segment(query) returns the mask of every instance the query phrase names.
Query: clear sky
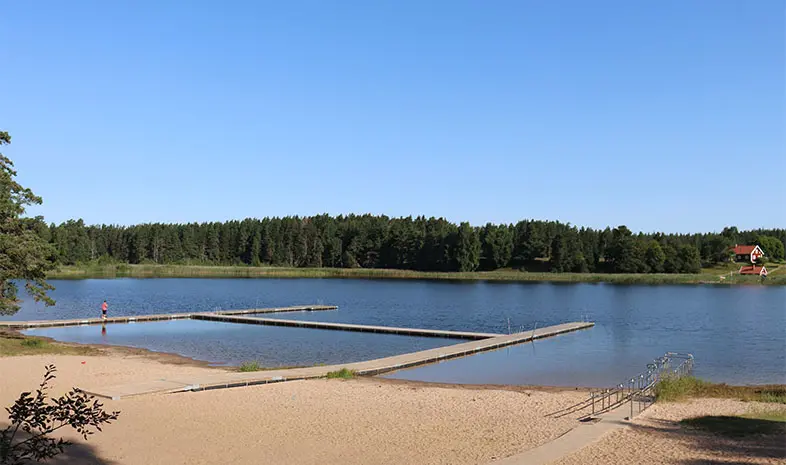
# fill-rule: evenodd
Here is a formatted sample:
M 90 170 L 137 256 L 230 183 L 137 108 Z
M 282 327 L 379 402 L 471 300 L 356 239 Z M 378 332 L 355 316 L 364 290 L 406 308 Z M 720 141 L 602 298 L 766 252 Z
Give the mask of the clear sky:
M 193 222 L 269 216 L 353 213 L 442 216 L 454 221 L 511 222 L 526 218 L 551 219 L 596 227 L 626 223 L 632 230 L 711 231 L 733 223 L 741 227 L 786 227 L 786 8 L 783 0 L 561 1 L 354 0 L 304 1 L 79 1 L 4 1 L 0 20 L 0 129 L 10 131 L 14 143 L 3 151 L 17 164 L 20 181 L 44 197 L 45 205 L 32 211 L 53 222 L 82 217 L 87 223 Z

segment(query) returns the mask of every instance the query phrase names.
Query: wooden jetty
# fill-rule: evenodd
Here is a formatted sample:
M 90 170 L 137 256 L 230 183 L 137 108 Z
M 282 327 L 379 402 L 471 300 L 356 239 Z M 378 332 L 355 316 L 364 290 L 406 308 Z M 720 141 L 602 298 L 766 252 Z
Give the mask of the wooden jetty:
M 305 305 L 303 306 L 296 306 L 268 308 L 229 310 L 210 312 L 175 313 L 129 316 L 111 316 L 106 319 L 98 318 L 69 319 L 65 320 L 0 321 L 0 329 L 25 329 L 70 326 L 95 325 L 117 323 L 132 323 L 195 318 L 201 315 L 223 316 L 279 313 L 291 312 L 336 310 L 338 306 L 326 305 Z
M 480 340 L 500 336 L 500 334 L 426 329 L 394 327 L 324 322 L 292 320 L 273 318 L 243 317 L 228 315 L 202 314 L 194 314 L 193 319 L 233 323 L 267 325 L 317 329 L 380 333 L 427 337 L 435 337 Z
M 396 370 L 445 360 L 553 336 L 595 326 L 590 322 L 574 322 L 561 324 L 509 335 L 502 335 L 458 344 L 372 360 L 337 365 L 252 372 L 222 372 L 211 374 L 175 377 L 104 387 L 79 387 L 82 391 L 97 396 L 117 400 L 128 397 L 148 394 L 219 389 L 325 377 L 329 373 L 344 368 L 355 371 L 359 375 L 373 375 Z

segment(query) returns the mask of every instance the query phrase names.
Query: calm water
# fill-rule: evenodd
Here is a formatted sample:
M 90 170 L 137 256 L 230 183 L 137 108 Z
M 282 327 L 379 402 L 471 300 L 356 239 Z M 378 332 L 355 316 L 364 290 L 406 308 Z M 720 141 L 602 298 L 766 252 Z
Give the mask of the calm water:
M 597 284 L 505 283 L 454 283 L 429 281 L 309 280 L 116 279 L 55 282 L 58 305 L 51 309 L 25 301 L 13 319 L 21 320 L 99 316 L 99 303 L 106 297 L 110 302 L 110 314 L 125 315 L 322 303 L 339 305 L 339 311 L 281 314 L 280 318 L 493 332 L 514 331 L 585 319 L 595 321 L 597 327 L 551 339 L 395 373 L 391 377 L 449 382 L 572 385 L 603 385 L 619 381 L 641 370 L 652 359 L 668 351 L 686 351 L 695 354 L 697 374 L 708 379 L 733 383 L 786 382 L 786 287 L 660 286 L 636 286 Z M 232 357 L 225 351 L 246 350 L 257 333 L 238 334 L 219 357 L 197 356 L 210 361 L 244 359 L 257 349 Z M 344 338 L 349 333 L 335 332 L 311 338 L 317 331 L 290 328 L 303 336 L 310 353 L 319 353 L 328 340 Z M 209 355 L 215 350 L 196 335 L 173 329 L 182 339 L 190 339 Z M 378 334 L 357 346 L 377 345 Z M 394 343 L 404 352 L 416 347 Z M 68 341 L 73 337 L 65 332 L 58 336 Z M 255 359 L 265 360 L 267 353 L 258 353 Z M 424 339 L 439 344 L 448 342 L 440 339 Z M 282 344 L 293 338 L 281 335 Z M 414 343 L 422 338 L 406 338 Z M 186 352 L 173 346 L 174 352 Z
M 465 341 L 338 331 L 317 330 L 190 320 L 171 321 L 125 324 L 108 324 L 104 326 L 86 326 L 33 329 L 24 333 L 79 343 L 120 345 L 178 354 L 217 365 L 238 365 L 246 361 L 258 361 L 265 367 L 348 363 L 432 348 Z

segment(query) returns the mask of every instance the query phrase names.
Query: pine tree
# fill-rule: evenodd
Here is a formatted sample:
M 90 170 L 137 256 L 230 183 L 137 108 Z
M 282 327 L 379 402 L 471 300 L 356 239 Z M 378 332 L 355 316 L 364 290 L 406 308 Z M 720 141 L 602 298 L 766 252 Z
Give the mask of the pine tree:
M 16 280 L 24 281 L 27 292 L 36 301 L 42 301 L 47 305 L 53 305 L 54 301 L 48 295 L 48 291 L 55 289 L 45 281 L 46 272 L 54 268 L 55 251 L 36 231 L 41 229 L 43 221 L 42 217 L 28 218 L 23 217 L 27 207 L 31 205 L 40 205 L 43 201 L 29 189 L 22 186 L 15 180 L 17 173 L 13 168 L 12 161 L 0 153 L 0 315 L 14 314 L 18 309 L 17 288 Z M 0 147 L 11 143 L 11 137 L 7 132 L 0 131 Z
M 460 272 L 467 272 L 476 270 L 480 262 L 480 254 L 481 246 L 477 231 L 467 222 L 462 222 L 459 227 L 456 236 L 455 249 L 453 253 L 455 262 L 454 269 Z

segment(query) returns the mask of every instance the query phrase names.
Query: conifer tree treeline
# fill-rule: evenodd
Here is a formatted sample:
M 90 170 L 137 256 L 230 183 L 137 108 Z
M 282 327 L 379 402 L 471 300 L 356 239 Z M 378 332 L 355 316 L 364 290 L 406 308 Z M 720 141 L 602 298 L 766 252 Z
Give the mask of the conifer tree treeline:
M 625 226 L 597 230 L 549 221 L 525 220 L 513 225 L 487 225 L 475 228 L 468 223 L 454 224 L 444 219 L 419 217 L 391 218 L 385 216 L 357 215 L 339 216 L 319 215 L 311 217 L 295 217 L 252 219 L 220 223 L 162 224 L 144 224 L 126 227 L 110 225 L 88 226 L 81 220 L 71 220 L 59 225 L 40 225 L 38 234 L 55 247 L 59 263 L 68 265 L 100 260 L 126 263 L 260 265 L 303 267 L 387 268 L 426 271 L 464 271 L 487 270 L 510 267 L 532 271 L 646 273 L 655 272 L 678 273 L 697 273 L 702 265 L 728 260 L 730 246 L 737 244 L 761 244 L 770 258 L 783 259 L 783 247 L 772 246 L 786 243 L 786 229 L 739 231 L 735 227 L 725 228 L 722 233 L 696 234 L 634 234 Z

